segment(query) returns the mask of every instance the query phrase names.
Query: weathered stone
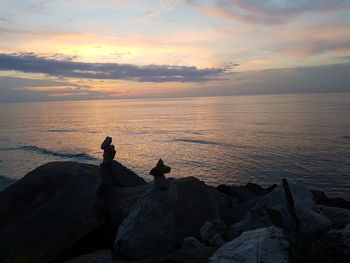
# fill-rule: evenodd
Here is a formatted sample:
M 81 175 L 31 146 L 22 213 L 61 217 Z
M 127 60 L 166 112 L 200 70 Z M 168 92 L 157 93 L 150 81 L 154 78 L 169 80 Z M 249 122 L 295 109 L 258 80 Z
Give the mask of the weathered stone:
M 337 207 L 341 208 L 350 209 L 350 201 L 348 201 L 343 198 L 328 198 L 324 192 L 315 190 L 312 190 L 312 192 L 315 202 L 322 205 L 330 207 Z
M 185 249 L 194 249 L 201 248 L 205 247 L 204 244 L 202 244 L 199 240 L 194 237 L 187 237 L 185 238 L 184 239 L 184 240 L 182 244 L 182 248 Z
M 284 191 L 279 187 L 259 201 L 254 208 L 250 210 L 243 220 L 231 226 L 229 232 L 231 238 L 234 238 L 238 236 L 243 232 L 248 230 L 266 227 L 273 225 L 288 229 L 295 229 L 295 222 L 289 212 L 285 197 Z M 305 186 L 290 183 L 290 189 L 294 199 L 295 212 L 300 222 L 299 231 L 312 233 L 313 232 L 321 232 L 329 229 L 331 223 L 328 218 L 318 212 L 317 206 L 314 201 L 311 193 Z
M 223 221 L 219 220 L 212 220 L 214 221 L 209 221 L 204 224 L 200 229 L 200 234 L 202 239 L 205 244 L 209 246 L 220 247 L 224 245 L 225 244 L 225 240 L 227 240 L 226 235 L 227 227 Z
M 249 183 L 243 186 L 227 185 L 224 184 L 217 186 L 217 190 L 229 196 L 238 198 L 239 201 L 244 203 L 250 201 L 254 200 L 258 200 L 262 197 L 270 192 L 277 187 L 277 185 L 273 185 L 266 189 L 265 189 L 258 185 L 253 183 Z
M 96 252 L 82 255 L 64 262 L 65 263 L 113 263 L 112 252 L 111 250 L 102 250 Z
M 103 164 L 107 164 L 113 161 L 114 157 L 115 157 L 116 151 L 114 145 L 111 145 L 112 141 L 112 138 L 107 136 L 101 145 L 101 149 L 104 150 L 103 157 Z
M 130 258 L 141 259 L 156 255 L 162 254 L 170 250 L 174 244 L 175 238 L 175 220 L 174 209 L 177 196 L 177 189 L 172 183 L 166 191 L 153 187 L 145 192 L 135 204 L 127 217 L 119 227 L 114 248 L 119 253 Z
M 337 229 L 343 228 L 347 225 L 350 224 L 350 210 L 342 208 L 336 207 L 330 207 L 319 205 L 321 206 L 318 206 L 320 210 L 325 216 L 329 218 L 335 228 L 339 228 Z
M 245 232 L 242 235 L 218 249 L 210 259 L 209 263 L 255 263 L 259 262 L 270 263 L 288 263 L 289 261 L 288 249 L 289 245 L 286 232 L 282 229 L 277 227 L 272 226 L 270 227 L 257 229 Z
M 150 172 L 150 174 L 154 176 L 154 184 L 157 188 L 166 190 L 167 189 L 169 188 L 169 184 L 164 175 L 166 173 L 170 173 L 171 169 L 171 167 L 164 165 L 164 163 L 162 159 L 159 159 L 158 163 L 157 163 L 156 167 L 152 168 L 152 169 Z
M 37 168 L 0 193 L 0 251 L 13 250 L 23 250 L 43 255 L 48 263 L 64 257 L 71 253 L 70 249 L 74 247 L 79 252 L 79 242 L 88 236 L 101 228 L 104 223 L 97 218 L 98 213 L 95 208 L 96 199 L 96 192 L 101 182 L 99 171 L 99 166 L 72 162 L 51 162 Z
M 214 188 L 208 186 L 203 182 L 194 177 L 187 177 L 175 180 L 174 183 L 178 191 L 178 197 L 175 208 L 176 226 L 176 243 L 180 245 L 185 237 L 189 236 L 193 236 L 199 239 L 200 237 L 199 229 L 205 222 L 217 219 L 221 219 L 226 223 L 225 219 L 229 214 L 229 209 L 227 206 L 227 197 L 223 194 L 219 192 Z
M 107 164 L 101 164 L 101 175 L 104 185 L 108 187 L 127 187 L 143 185 L 147 185 L 147 183 L 143 178 L 139 176 L 129 169 L 124 166 L 120 163 L 116 161 L 112 161 Z
M 350 256 L 350 224 L 343 229 L 339 230 L 332 230 L 327 233 L 326 244 L 326 246 L 327 250 L 332 252 L 332 254 L 336 256 L 338 260 L 333 262 L 349 262 Z

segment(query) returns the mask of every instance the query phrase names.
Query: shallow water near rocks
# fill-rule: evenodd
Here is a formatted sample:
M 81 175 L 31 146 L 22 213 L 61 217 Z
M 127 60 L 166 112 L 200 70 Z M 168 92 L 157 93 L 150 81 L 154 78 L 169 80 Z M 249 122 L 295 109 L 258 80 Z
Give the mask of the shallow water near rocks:
M 273 183 L 279 183 L 283 177 L 306 184 L 310 188 L 324 190 L 332 196 L 343 196 L 350 199 L 350 94 L 302 94 L 296 95 L 239 96 L 198 98 L 97 101 L 57 102 L 0 104 L 0 175 L 12 178 L 20 178 L 35 167 L 50 161 L 60 161 L 67 160 L 99 164 L 101 160 L 102 152 L 99 147 L 106 136 L 111 136 L 116 147 L 118 160 L 147 180 L 152 179 L 149 172 L 161 157 L 172 169 L 170 176 L 176 177 L 195 176 L 211 185 L 225 184 L 241 184 L 252 182 L 267 186 Z

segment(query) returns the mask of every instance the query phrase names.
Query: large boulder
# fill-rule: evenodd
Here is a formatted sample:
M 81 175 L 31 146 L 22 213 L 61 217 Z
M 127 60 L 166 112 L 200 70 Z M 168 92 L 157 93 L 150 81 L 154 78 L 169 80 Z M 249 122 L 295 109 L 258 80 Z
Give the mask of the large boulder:
M 113 258 L 112 251 L 110 250 L 102 250 L 95 252 L 87 254 L 86 254 L 76 257 L 64 262 L 65 263 L 113 263 Z
M 110 186 L 121 187 L 127 187 L 143 185 L 147 185 L 147 182 L 142 178 L 126 167 L 124 166 L 120 163 L 116 161 L 112 161 L 112 162 L 105 164 L 101 164 L 101 175 L 104 183 Z
M 280 186 L 273 191 L 258 202 L 254 208 L 250 210 L 243 220 L 231 226 L 230 229 L 229 234 L 232 239 L 238 236 L 243 232 L 254 229 L 266 227 L 273 225 L 291 230 L 297 228 L 295 220 L 290 213 L 286 200 L 285 194 Z M 311 192 L 304 186 L 290 183 L 290 188 L 294 201 L 294 206 L 295 212 L 300 224 L 298 227 L 298 231 L 311 233 L 324 231 L 330 228 L 331 224 L 330 220 L 327 217 L 320 213 L 314 200 Z
M 5 189 L 11 185 L 12 184 L 16 182 L 16 180 L 11 178 L 10 178 L 0 175 L 0 191 L 1 191 Z
M 319 208 L 322 213 L 327 217 L 329 218 L 333 225 L 333 227 L 340 229 L 345 227 L 346 225 L 350 224 L 350 210 L 348 209 L 341 208 L 337 207 L 329 207 L 321 205 L 320 204 Z
M 0 193 L 0 250 L 25 250 L 44 255 L 47 261 L 54 261 L 64 256 L 69 250 L 88 234 L 101 227 L 101 222 L 97 219 L 95 207 L 96 199 L 96 192 L 101 182 L 99 166 L 72 162 L 53 162 L 40 166 Z
M 227 240 L 226 235 L 227 227 L 223 221 L 219 220 L 212 220 L 214 221 L 209 221 L 204 224 L 200 229 L 200 233 L 202 240 L 206 245 L 216 247 L 220 247 L 225 244 L 225 240 Z
M 163 254 L 168 251 L 173 247 L 175 238 L 175 220 L 174 209 L 177 196 L 177 188 L 172 183 L 167 190 L 163 190 L 153 186 L 153 187 L 146 191 L 134 205 L 128 216 L 119 227 L 115 243 L 115 250 L 120 254 L 130 258 L 141 259 L 156 255 Z
M 245 232 L 242 235 L 218 249 L 210 259 L 209 263 L 254 263 L 258 262 L 271 263 L 285 263 L 289 262 L 288 250 L 289 246 L 288 237 L 286 233 L 283 229 L 272 226 L 270 227 L 257 229 Z
M 153 245 L 144 238 L 139 237 L 140 233 L 147 236 L 152 234 L 152 232 L 159 232 L 154 235 L 160 235 L 160 231 L 153 229 L 160 226 L 150 222 L 157 222 L 164 217 L 168 222 L 172 218 L 168 212 L 173 211 L 175 225 L 171 228 L 167 226 L 167 236 L 153 237 L 156 241 L 158 237 L 165 238 L 165 240 L 157 242 L 164 246 L 167 244 L 166 248 L 170 247 L 170 243 L 176 247 L 180 247 L 185 237 L 192 236 L 200 239 L 199 229 L 205 222 L 220 219 L 224 221 L 229 215 L 231 211 L 228 206 L 229 200 L 225 195 L 219 192 L 214 188 L 208 186 L 203 182 L 193 177 L 188 177 L 175 180 L 170 180 L 171 184 L 175 189 L 177 194 L 172 208 L 170 195 L 165 193 L 169 190 L 164 190 L 158 189 L 158 192 L 154 192 L 154 187 L 145 194 L 141 195 L 139 200 L 135 204 L 127 219 L 124 220 L 119 229 L 116 244 L 116 250 L 127 256 L 140 258 L 164 251 L 167 249 L 156 249 L 160 245 Z M 154 246 L 153 250 L 148 249 L 150 254 L 144 254 L 141 250 L 134 253 L 130 252 L 127 244 L 132 244 L 139 246 L 146 241 L 145 247 Z M 140 238 L 135 242 L 131 242 L 135 238 Z M 130 240 L 130 242 L 118 241 L 118 240 Z M 148 209 L 142 208 L 150 206 Z M 119 215 L 124 213 L 117 212 Z M 174 230 L 175 236 L 172 235 Z M 168 240 L 171 236 L 172 240 Z
M 234 213 L 232 209 L 231 200 L 223 194 L 218 191 L 214 188 L 208 186 L 203 182 L 194 177 L 186 177 L 184 178 L 178 179 L 174 182 L 178 192 L 178 198 L 175 207 L 176 229 L 176 243 L 181 244 L 184 238 L 188 236 L 193 236 L 199 239 L 200 235 L 199 231 L 201 227 L 205 222 L 220 219 L 230 226 L 234 217 Z
M 132 205 L 148 186 L 143 184 L 144 180 L 117 162 L 111 163 L 112 178 L 122 178 L 117 180 L 119 185 L 128 185 L 120 182 L 127 181 L 127 177 L 131 178 L 132 185 L 140 185 L 136 187 L 107 187 L 106 182 L 102 184 L 102 172 L 100 166 L 73 162 L 51 162 L 37 168 L 0 193 L 0 252 L 15 251 L 19 250 L 44 256 L 46 262 L 54 262 L 86 252 L 90 249 L 100 249 L 112 246 L 118 225 L 127 215 Z M 111 225 L 109 217 L 117 218 Z

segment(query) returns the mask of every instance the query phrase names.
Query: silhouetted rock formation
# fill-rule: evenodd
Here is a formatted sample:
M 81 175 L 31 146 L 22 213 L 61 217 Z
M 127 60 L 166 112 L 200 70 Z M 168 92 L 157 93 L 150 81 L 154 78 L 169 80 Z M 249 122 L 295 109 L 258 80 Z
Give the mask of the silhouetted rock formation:
M 110 144 L 112 143 L 112 138 L 107 136 L 101 145 L 101 149 L 104 150 L 103 157 L 103 164 L 107 164 L 113 161 L 114 157 L 115 157 L 116 151 L 114 145 Z
M 163 183 L 148 184 L 140 177 L 116 161 L 111 161 L 100 166 L 73 162 L 52 162 L 37 168 L 0 193 L 0 261 L 13 262 L 14 256 L 19 255 L 22 263 L 27 252 L 31 255 L 40 256 L 40 263 L 58 263 L 66 260 L 70 263 L 162 263 L 166 262 L 185 263 L 206 263 L 211 256 L 210 262 L 300 262 L 305 259 L 309 262 L 348 262 L 350 248 L 349 235 L 350 215 L 348 209 L 317 205 L 314 199 L 318 202 L 346 206 L 348 202 L 343 199 L 328 199 L 322 192 L 312 196 L 311 191 L 302 185 L 284 182 L 284 188 L 272 186 L 266 189 L 251 183 L 244 186 L 221 186 L 217 188 L 211 187 L 194 177 L 167 180 L 163 175 L 171 170 L 160 160 L 157 165 L 151 172 L 155 177 L 163 178 L 167 188 Z M 299 229 L 295 228 L 296 222 L 295 217 L 299 222 Z
M 150 172 L 150 174 L 154 176 L 154 185 L 160 189 L 168 189 L 169 185 L 169 184 L 164 175 L 166 174 L 164 173 L 170 173 L 171 169 L 171 167 L 164 165 L 164 163 L 161 158 L 158 162 L 156 166 L 157 167 L 152 168 L 152 169 Z

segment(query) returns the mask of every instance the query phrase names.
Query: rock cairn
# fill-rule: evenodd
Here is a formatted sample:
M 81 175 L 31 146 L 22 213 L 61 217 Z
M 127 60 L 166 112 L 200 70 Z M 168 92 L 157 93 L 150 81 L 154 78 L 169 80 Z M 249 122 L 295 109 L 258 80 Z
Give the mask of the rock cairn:
M 154 176 L 154 183 L 156 187 L 160 189 L 165 190 L 169 188 L 169 183 L 165 177 L 165 173 L 170 173 L 171 169 L 171 167 L 164 165 L 164 163 L 162 159 L 159 159 L 158 163 L 157 164 L 150 172 L 150 174 Z
M 114 145 L 110 144 L 112 143 L 112 138 L 107 136 L 101 145 L 101 149 L 104 150 L 103 157 L 103 164 L 108 164 L 112 162 L 115 156 L 116 152 Z

